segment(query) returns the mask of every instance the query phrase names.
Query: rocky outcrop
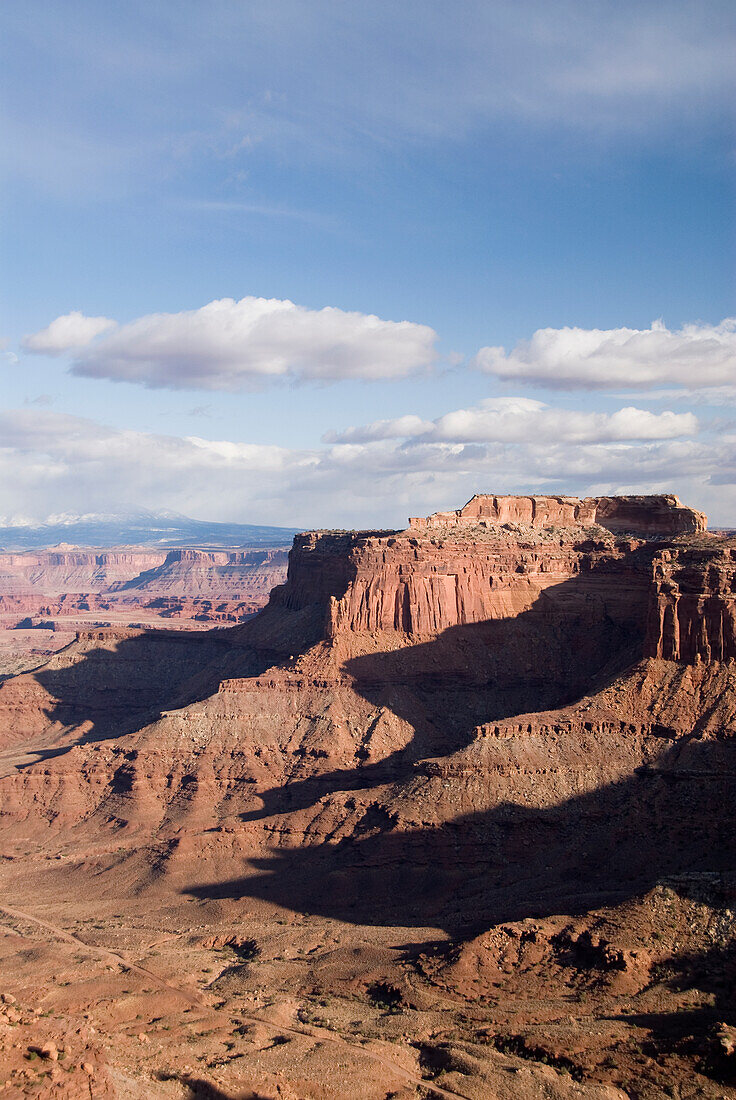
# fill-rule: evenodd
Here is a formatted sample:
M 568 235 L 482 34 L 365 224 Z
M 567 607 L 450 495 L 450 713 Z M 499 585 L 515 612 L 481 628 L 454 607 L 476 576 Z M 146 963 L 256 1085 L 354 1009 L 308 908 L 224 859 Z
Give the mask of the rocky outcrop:
M 689 663 L 725 661 L 736 658 L 736 549 L 731 545 L 720 546 L 717 542 L 712 548 L 682 547 L 660 552 L 653 563 L 653 586 L 646 652 L 648 656 Z
M 707 527 L 707 518 L 705 514 L 681 504 L 677 496 L 670 494 L 649 496 L 623 496 L 595 498 L 595 523 L 617 534 L 634 533 L 652 537 L 692 536 L 704 533 Z
M 572 528 L 555 538 L 532 527 L 521 530 L 510 531 L 496 528 L 457 532 L 452 527 L 432 529 L 431 533 L 313 533 L 297 536 L 291 554 L 287 584 L 273 595 L 274 603 L 294 611 L 319 603 L 325 610 L 327 636 L 334 639 L 346 633 L 396 632 L 417 637 L 432 636 L 455 626 L 511 619 L 530 612 L 542 620 L 554 615 L 554 608 L 573 619 L 583 606 L 622 622 L 640 622 L 641 607 L 650 586 L 650 552 L 642 540 L 612 538 L 603 532 L 591 539 L 582 528 Z
M 450 526 L 468 527 L 517 524 L 539 528 L 579 526 L 598 526 L 619 534 L 627 533 L 650 536 L 668 536 L 698 534 L 705 531 L 707 522 L 705 515 L 682 505 L 675 495 L 597 497 L 581 499 L 567 496 L 500 496 L 478 493 L 460 510 L 435 513 L 427 518 L 412 517 L 409 526 L 415 530 L 428 530 Z

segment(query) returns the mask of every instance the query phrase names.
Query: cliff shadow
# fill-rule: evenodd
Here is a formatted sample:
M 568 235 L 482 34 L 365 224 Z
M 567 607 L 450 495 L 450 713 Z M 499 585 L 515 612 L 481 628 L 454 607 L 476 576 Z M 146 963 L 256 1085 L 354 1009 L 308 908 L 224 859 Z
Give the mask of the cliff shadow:
M 633 775 L 549 807 L 538 808 L 502 801 L 490 810 L 460 816 L 436 826 L 399 831 L 391 821 L 369 821 L 344 840 L 285 850 L 251 861 L 257 872 L 226 882 L 193 885 L 184 892 L 203 899 L 258 898 L 288 909 L 359 924 L 443 929 L 452 940 L 465 939 L 501 922 L 561 913 L 579 913 L 639 896 L 661 881 L 679 876 L 724 877 L 736 898 L 736 831 L 714 807 L 732 806 L 736 795 L 736 738 L 712 742 L 689 740 L 667 749 L 652 768 L 639 768 Z
M 624 1015 L 620 1017 L 628 1023 L 648 1027 L 653 1040 L 645 1047 L 645 1053 L 655 1057 L 662 1053 L 680 1053 L 693 1058 L 703 1073 L 724 1084 L 736 1085 L 736 1066 L 733 1055 L 734 1026 L 736 1022 L 736 940 L 717 943 L 705 951 L 676 954 L 654 966 L 652 980 L 662 982 L 675 993 L 686 993 L 697 990 L 701 1001 L 694 1001 L 688 1010 L 675 1013 L 658 1012 Z M 723 900 L 733 906 L 733 895 Z
M 163 712 L 192 704 L 216 693 L 223 678 L 256 676 L 278 661 L 278 656 L 234 642 L 228 629 L 197 632 L 151 631 L 120 638 L 101 638 L 99 644 L 79 654 L 77 659 L 67 652 L 23 677 L 36 681 L 51 698 L 36 728 L 12 747 L 15 751 L 27 745 L 36 762 L 67 753 L 73 744 L 95 742 L 129 735 L 158 719 Z M 2 691 L 16 692 L 20 677 L 0 685 L 0 705 L 4 702 Z M 51 736 L 64 743 L 34 749 L 36 740 L 47 746 Z M 32 687 L 29 691 L 33 716 Z
M 282 667 L 325 636 L 325 604 L 318 601 L 290 607 L 288 585 L 273 588 L 269 604 L 245 624 L 203 631 L 149 630 L 130 635 L 116 636 L 114 632 L 100 632 L 95 643 L 84 650 L 84 635 L 40 667 L 0 683 L 0 709 L 7 698 L 12 708 L 18 710 L 12 695 L 23 676 L 36 681 L 53 700 L 42 710 L 44 722 L 31 723 L 31 729 L 10 748 L 14 755 L 27 744 L 34 763 L 68 752 L 73 744 L 116 738 L 134 733 L 157 719 L 164 711 L 178 709 L 215 694 L 223 680 L 255 678 L 273 666 Z M 347 570 L 328 594 L 340 596 L 350 582 L 351 574 Z M 58 744 L 47 748 L 52 737 Z M 31 747 L 40 740 L 41 748 Z
M 532 605 L 517 615 L 450 627 L 431 640 L 349 659 L 342 668 L 352 678 L 354 690 L 375 708 L 374 729 L 382 712 L 391 712 L 407 723 L 413 731 L 408 745 L 374 762 L 370 762 L 371 727 L 357 750 L 357 765 L 313 775 L 259 792 L 263 807 L 241 815 L 246 822 L 307 808 L 334 791 L 364 790 L 409 778 L 420 760 L 451 754 L 471 743 L 479 726 L 530 713 L 558 709 L 604 687 L 643 655 L 651 593 L 648 570 L 652 550 L 646 547 L 621 562 L 584 572 L 542 590 Z M 628 587 L 622 588 L 625 570 Z

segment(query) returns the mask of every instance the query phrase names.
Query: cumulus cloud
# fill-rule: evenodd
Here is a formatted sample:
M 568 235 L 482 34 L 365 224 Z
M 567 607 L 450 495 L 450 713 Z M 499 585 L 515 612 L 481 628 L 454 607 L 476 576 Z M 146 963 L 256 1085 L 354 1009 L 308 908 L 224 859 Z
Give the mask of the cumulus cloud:
M 0 513 L 25 515 L 38 520 L 60 511 L 72 513 L 107 512 L 112 501 L 158 512 L 167 509 L 205 519 L 273 523 L 290 526 L 403 526 L 408 516 L 460 505 L 475 492 L 564 492 L 580 494 L 677 491 L 687 503 L 712 511 L 715 522 L 730 523 L 736 507 L 736 438 L 723 436 L 716 440 L 655 438 L 648 440 L 571 441 L 560 434 L 553 442 L 534 432 L 522 440 L 463 441 L 417 436 L 407 441 L 389 437 L 299 449 L 195 436 L 185 437 L 115 429 L 85 418 L 39 409 L 17 409 L 0 414 Z
M 667 411 L 657 414 L 631 406 L 609 413 L 549 407 L 543 402 L 522 397 L 504 397 L 484 399 L 476 406 L 449 412 L 430 422 L 411 415 L 327 434 L 324 441 L 343 444 L 366 443 L 379 440 L 396 439 L 466 443 L 481 442 L 532 443 L 563 441 L 570 444 L 640 440 L 661 440 L 693 435 L 698 431 L 698 421 L 693 414 Z
M 430 365 L 435 359 L 436 333 L 428 326 L 405 321 L 385 321 L 376 316 L 329 307 L 314 311 L 285 300 L 246 297 L 240 300 L 218 299 L 196 310 L 147 315 L 119 327 L 110 334 L 94 341 L 92 327 L 105 320 L 74 314 L 56 320 L 43 331 L 25 339 L 27 349 L 56 353 L 69 348 L 79 349 L 71 372 L 82 376 L 138 383 L 150 388 L 238 391 L 280 379 L 322 381 L 401 378 Z M 113 323 L 106 321 L 101 333 Z
M 476 367 L 505 380 L 521 380 L 556 388 L 606 389 L 615 386 L 647 387 L 673 385 L 723 386 L 733 383 L 736 372 L 736 319 L 729 318 L 716 325 L 690 324 L 677 331 L 670 331 L 662 321 L 655 321 L 649 329 L 640 330 L 627 328 L 603 330 L 572 327 L 539 329 L 529 340 L 519 342 L 510 352 L 501 346 L 481 348 L 473 360 Z
M 74 311 L 58 317 L 45 328 L 34 334 L 25 337 L 21 344 L 27 351 L 48 355 L 61 355 L 71 350 L 83 348 L 104 332 L 116 327 L 116 321 L 103 317 L 89 317 L 78 311 Z

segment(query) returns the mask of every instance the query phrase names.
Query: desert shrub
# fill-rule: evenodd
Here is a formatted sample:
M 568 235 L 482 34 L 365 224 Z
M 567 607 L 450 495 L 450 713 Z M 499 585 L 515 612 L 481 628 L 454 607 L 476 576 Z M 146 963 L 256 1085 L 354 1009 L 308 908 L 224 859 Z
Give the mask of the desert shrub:
M 252 961 L 260 955 L 260 949 L 255 939 L 247 939 L 242 941 L 234 941 L 224 944 L 221 951 L 235 955 L 240 960 L 245 962 Z
M 385 1012 L 393 1014 L 401 1012 L 404 1004 L 403 994 L 399 988 L 387 982 L 373 982 L 367 989 L 368 996 L 374 1006 Z

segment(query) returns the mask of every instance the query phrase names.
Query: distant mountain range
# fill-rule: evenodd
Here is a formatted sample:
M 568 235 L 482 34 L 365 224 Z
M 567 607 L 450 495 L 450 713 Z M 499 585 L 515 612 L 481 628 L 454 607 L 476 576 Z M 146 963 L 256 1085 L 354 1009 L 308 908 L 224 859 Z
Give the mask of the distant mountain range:
M 107 548 L 117 546 L 230 548 L 281 547 L 290 545 L 298 529 L 246 524 L 207 522 L 168 512 L 158 514 L 140 510 L 134 513 L 93 513 L 82 515 L 54 516 L 41 525 L 27 522 L 0 521 L 0 549 L 7 551 L 37 550 L 59 545 Z

